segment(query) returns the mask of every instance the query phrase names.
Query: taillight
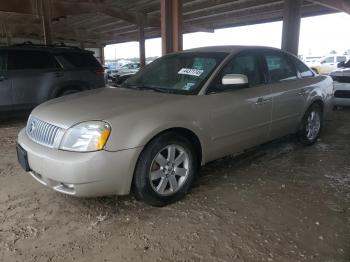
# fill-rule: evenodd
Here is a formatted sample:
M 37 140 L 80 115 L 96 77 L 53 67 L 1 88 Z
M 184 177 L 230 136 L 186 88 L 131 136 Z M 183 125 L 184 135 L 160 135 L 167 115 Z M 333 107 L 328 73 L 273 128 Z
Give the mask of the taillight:
M 95 73 L 97 76 L 104 75 L 104 73 L 105 69 L 103 68 L 97 68 L 95 71 Z

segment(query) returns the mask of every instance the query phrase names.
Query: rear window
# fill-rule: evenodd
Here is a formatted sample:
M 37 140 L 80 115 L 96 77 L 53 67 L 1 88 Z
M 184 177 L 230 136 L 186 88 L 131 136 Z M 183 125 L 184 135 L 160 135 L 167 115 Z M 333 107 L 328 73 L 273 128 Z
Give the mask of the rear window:
M 45 51 L 27 50 L 9 50 L 8 53 L 8 69 L 11 70 L 35 69 L 44 69 L 57 68 L 58 66 L 51 54 Z
M 59 56 L 63 57 L 68 62 L 75 67 L 95 68 L 97 68 L 101 67 L 100 63 L 97 60 L 91 53 L 86 53 L 80 52 L 82 53 L 76 52 L 68 52 L 64 53 L 61 53 Z
M 337 63 L 344 62 L 348 59 L 344 56 L 338 56 L 337 59 Z

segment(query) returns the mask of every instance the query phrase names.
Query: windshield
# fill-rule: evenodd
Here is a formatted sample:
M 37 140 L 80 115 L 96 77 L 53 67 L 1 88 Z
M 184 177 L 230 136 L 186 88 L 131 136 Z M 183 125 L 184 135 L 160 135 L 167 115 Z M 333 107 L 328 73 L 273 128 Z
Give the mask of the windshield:
M 350 60 L 348 60 L 344 65 L 345 68 L 350 68 Z
M 143 70 L 129 79 L 122 87 L 137 87 L 146 89 L 149 88 L 159 91 L 186 94 L 194 94 L 198 92 L 215 69 L 228 54 L 220 52 L 215 53 L 197 52 L 195 53 L 179 53 L 166 56 L 156 60 L 150 64 Z

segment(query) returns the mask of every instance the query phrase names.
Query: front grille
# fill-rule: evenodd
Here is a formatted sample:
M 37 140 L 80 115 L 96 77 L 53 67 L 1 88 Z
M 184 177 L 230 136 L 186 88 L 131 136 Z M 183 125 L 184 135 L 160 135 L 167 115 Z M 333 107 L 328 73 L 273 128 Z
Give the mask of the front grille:
M 333 80 L 338 82 L 341 83 L 350 83 L 350 76 L 332 76 Z
M 334 97 L 339 98 L 349 98 L 350 100 L 350 91 L 346 90 L 337 90 L 336 92 L 335 90 Z
M 60 128 L 38 119 L 34 117 L 30 117 L 27 124 L 26 128 L 26 132 L 29 138 L 33 141 L 39 144 L 50 147 L 53 147 L 54 145 L 55 140 L 59 133 L 60 129 Z

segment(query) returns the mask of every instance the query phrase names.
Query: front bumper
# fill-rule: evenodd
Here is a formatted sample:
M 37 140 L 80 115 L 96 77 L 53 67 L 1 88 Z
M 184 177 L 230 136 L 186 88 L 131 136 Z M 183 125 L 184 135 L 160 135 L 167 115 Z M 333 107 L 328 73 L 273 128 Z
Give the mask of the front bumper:
M 335 93 L 334 100 L 334 106 L 350 106 L 350 83 L 342 83 L 334 81 L 334 89 Z
M 23 129 L 19 134 L 18 139 L 18 143 L 27 153 L 28 161 L 30 169 L 29 173 L 40 183 L 62 193 L 82 197 L 90 197 L 110 195 L 124 195 L 129 194 L 135 165 L 142 148 L 137 148 L 113 152 L 105 151 L 101 151 L 85 153 L 71 152 L 53 149 L 40 145 L 30 140 Z

